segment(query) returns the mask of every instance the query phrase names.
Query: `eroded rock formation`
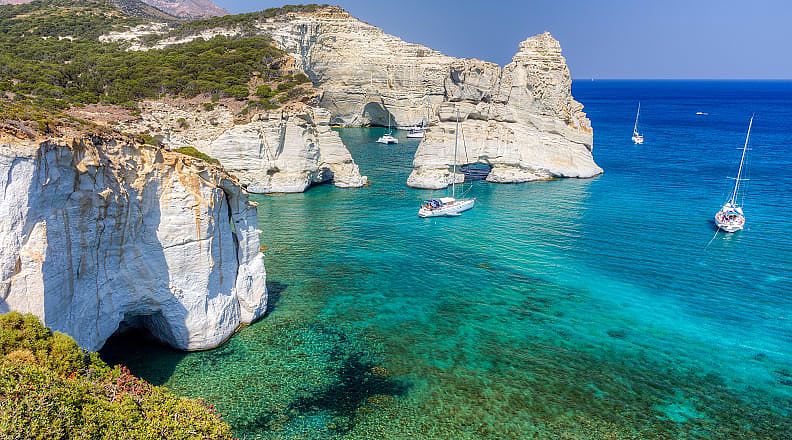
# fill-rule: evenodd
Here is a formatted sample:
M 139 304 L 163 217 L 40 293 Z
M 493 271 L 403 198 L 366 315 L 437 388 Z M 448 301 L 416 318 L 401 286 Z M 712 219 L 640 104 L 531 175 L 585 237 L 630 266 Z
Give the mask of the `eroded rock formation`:
M 313 184 L 330 182 L 339 187 L 362 187 L 368 179 L 362 175 L 337 132 L 332 131 L 329 125 L 330 114 L 325 110 L 296 103 L 277 110 L 260 112 L 252 116 L 249 121 L 235 121 L 234 112 L 222 105 L 210 111 L 201 111 L 187 105 L 174 105 L 161 102 L 143 103 L 141 119 L 126 125 L 127 131 L 167 133 L 165 142 L 170 147 L 192 146 L 220 161 L 224 168 L 239 178 L 248 191 L 256 193 L 279 193 L 302 192 Z
M 556 177 L 591 177 L 602 172 L 592 158 L 593 131 L 581 105 L 571 95 L 571 78 L 558 42 L 547 33 L 523 41 L 511 64 L 502 68 L 492 63 L 471 59 L 456 59 L 420 45 L 407 43 L 351 16 L 339 8 L 327 7 L 315 12 L 293 13 L 257 22 L 259 31 L 269 36 L 296 59 L 298 64 L 322 91 L 321 106 L 331 111 L 333 123 L 349 125 L 386 125 L 389 117 L 400 125 L 411 125 L 426 119 L 432 127 L 416 154 L 413 172 L 408 182 L 412 186 L 424 188 L 442 188 L 450 183 L 456 108 L 460 110 L 468 150 L 466 162 L 486 162 L 494 168 L 487 180 L 495 182 L 519 182 Z
M 136 144 L 123 136 L 28 140 L 5 138 L 0 141 L 0 219 L 0 311 L 14 310 L 35 313 L 47 326 L 73 336 L 85 349 L 96 350 L 122 325 L 147 327 L 156 337 L 177 348 L 191 350 L 215 347 L 231 335 L 242 323 L 250 322 L 265 313 L 267 298 L 255 207 L 237 181 L 219 168 L 183 155 Z
M 592 158 L 593 131 L 580 103 L 571 97 L 571 79 L 557 40 L 546 33 L 528 39 L 522 43 L 512 62 L 502 69 L 496 65 L 475 60 L 462 60 L 452 64 L 445 84 L 446 100 L 437 108 L 439 123 L 428 131 L 415 156 L 413 169 L 407 184 L 414 187 L 434 189 L 446 187 L 453 179 L 460 180 L 463 175 L 452 176 L 451 165 L 454 161 L 454 146 L 457 117 L 461 128 L 456 163 L 484 163 L 493 167 L 486 180 L 498 183 L 513 183 L 562 177 L 590 178 L 603 172 Z

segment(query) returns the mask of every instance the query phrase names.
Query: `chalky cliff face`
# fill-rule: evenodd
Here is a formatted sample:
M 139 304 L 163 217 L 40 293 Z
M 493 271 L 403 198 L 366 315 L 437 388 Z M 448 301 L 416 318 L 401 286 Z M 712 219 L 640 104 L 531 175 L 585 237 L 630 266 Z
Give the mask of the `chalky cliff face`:
M 25 141 L 4 138 L 0 144 L 0 186 L 3 192 L 0 207 L 0 312 L 11 310 L 35 313 L 48 326 L 73 336 L 84 349 L 98 349 L 121 326 L 145 326 L 155 336 L 174 347 L 188 350 L 212 348 L 226 339 L 243 323 L 251 322 L 266 311 L 265 275 L 254 206 L 234 179 L 218 168 L 179 154 L 133 144 L 123 137 Z
M 589 178 L 603 172 L 592 157 L 593 132 L 590 122 L 582 111 L 583 106 L 572 98 L 570 76 L 558 42 L 547 33 L 523 41 L 512 62 L 503 68 L 474 60 L 463 60 L 450 65 L 451 74 L 446 81 L 446 101 L 438 106 L 438 125 L 429 130 L 414 157 L 414 169 L 408 180 L 409 186 L 434 189 L 446 187 L 454 179 L 461 181 L 463 175 L 452 176 L 457 117 L 462 129 L 455 163 L 482 163 L 492 166 L 487 181 L 499 183 L 514 183 L 563 177 Z
M 458 110 L 465 134 L 468 162 L 483 162 L 494 168 L 487 180 L 498 182 L 520 182 L 557 177 L 591 177 L 601 173 L 592 156 L 593 132 L 582 106 L 571 96 L 571 78 L 558 42 L 546 33 L 523 41 L 511 64 L 502 68 L 495 64 L 473 59 L 456 59 L 420 45 L 407 43 L 351 16 L 341 9 L 329 7 L 314 12 L 294 13 L 259 22 L 257 27 L 298 60 L 298 64 L 322 91 L 321 105 L 330 111 L 334 123 L 357 126 L 370 124 L 387 125 L 389 117 L 398 125 L 411 125 L 425 120 L 432 126 L 417 152 L 408 185 L 423 188 L 441 188 L 450 184 L 453 159 L 454 128 Z M 466 162 L 460 155 L 458 163 Z
M 345 188 L 362 187 L 368 179 L 362 175 L 339 135 L 329 127 L 330 115 L 326 110 L 297 103 L 289 105 L 281 109 L 256 113 L 247 122 L 234 121 L 234 112 L 221 105 L 210 111 L 200 111 L 194 107 L 173 105 L 162 102 L 141 103 L 142 111 L 140 119 L 126 124 L 126 131 L 167 133 L 167 144 L 172 148 L 192 146 L 220 161 L 224 168 L 238 178 L 250 193 L 287 193 L 302 192 L 315 184 L 330 182 L 336 186 Z

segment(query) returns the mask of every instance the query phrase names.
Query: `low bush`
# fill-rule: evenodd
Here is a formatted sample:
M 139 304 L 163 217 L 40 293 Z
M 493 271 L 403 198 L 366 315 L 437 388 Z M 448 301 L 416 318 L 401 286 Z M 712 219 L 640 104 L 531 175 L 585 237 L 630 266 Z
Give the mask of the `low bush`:
M 177 397 L 164 388 L 154 386 L 134 376 L 124 367 L 108 367 L 95 353 L 89 353 L 79 348 L 73 339 L 62 333 L 52 332 L 41 324 L 35 316 L 12 312 L 0 316 L 0 439 L 63 439 L 94 438 L 157 439 L 232 439 L 231 430 L 211 407 L 198 400 Z
M 219 164 L 220 162 L 216 159 L 215 159 L 191 146 L 186 146 L 174 150 L 179 153 L 193 157 L 204 161 L 210 164 Z

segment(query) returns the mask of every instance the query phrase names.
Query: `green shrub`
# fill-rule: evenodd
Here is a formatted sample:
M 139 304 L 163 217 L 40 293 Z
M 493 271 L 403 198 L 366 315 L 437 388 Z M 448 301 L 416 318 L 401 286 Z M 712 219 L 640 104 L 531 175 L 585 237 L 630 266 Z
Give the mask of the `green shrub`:
M 162 136 L 154 136 L 145 133 L 138 136 L 138 140 L 145 145 L 160 146 L 162 145 Z
M 223 90 L 224 94 L 235 99 L 239 100 L 243 100 L 247 99 L 249 95 L 249 91 L 247 85 L 236 85 L 227 88 Z
M 257 87 L 255 95 L 261 98 L 270 98 L 274 96 L 274 93 L 272 89 L 269 85 L 262 85 L 258 87 Z
M 285 94 L 286 101 L 287 100 L 295 100 L 304 96 L 305 94 L 305 89 L 301 88 L 294 88 L 290 90 L 288 90 Z
M 132 375 L 125 367 L 110 368 L 94 353 L 85 352 L 67 335 L 50 331 L 33 316 L 12 312 L 0 316 L 0 439 L 56 439 L 101 438 L 152 439 L 232 439 L 230 429 L 211 408 L 197 400 L 179 398 L 164 388 L 154 386 Z
M 193 157 L 204 161 L 210 164 L 219 164 L 220 162 L 216 159 L 215 159 L 191 146 L 186 146 L 174 150 L 179 153 Z
M 277 109 L 280 105 L 277 100 L 267 99 L 257 100 L 249 101 L 247 106 L 244 108 L 240 114 L 242 116 L 248 115 L 250 111 L 256 109 L 266 110 L 270 110 Z
M 285 82 L 283 82 L 278 84 L 276 88 L 277 92 L 285 92 L 293 88 L 295 85 L 293 82 L 289 81 Z
M 310 82 L 310 79 L 303 73 L 300 73 L 292 75 L 292 81 L 296 83 L 297 84 L 304 84 Z

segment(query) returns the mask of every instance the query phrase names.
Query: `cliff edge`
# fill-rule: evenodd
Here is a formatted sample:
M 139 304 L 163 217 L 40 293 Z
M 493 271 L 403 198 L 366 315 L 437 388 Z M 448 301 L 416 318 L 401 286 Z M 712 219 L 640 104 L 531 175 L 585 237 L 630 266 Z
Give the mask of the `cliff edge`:
M 0 218 L 0 313 L 11 310 L 36 314 L 50 328 L 67 333 L 86 349 L 97 350 L 116 331 L 127 326 L 148 328 L 155 337 L 176 348 L 188 350 L 206 349 L 219 345 L 242 324 L 250 322 L 266 312 L 267 296 L 255 206 L 233 177 L 205 162 L 159 148 L 137 144 L 127 137 L 102 135 L 67 138 L 23 139 L 7 136 L 0 140 Z

